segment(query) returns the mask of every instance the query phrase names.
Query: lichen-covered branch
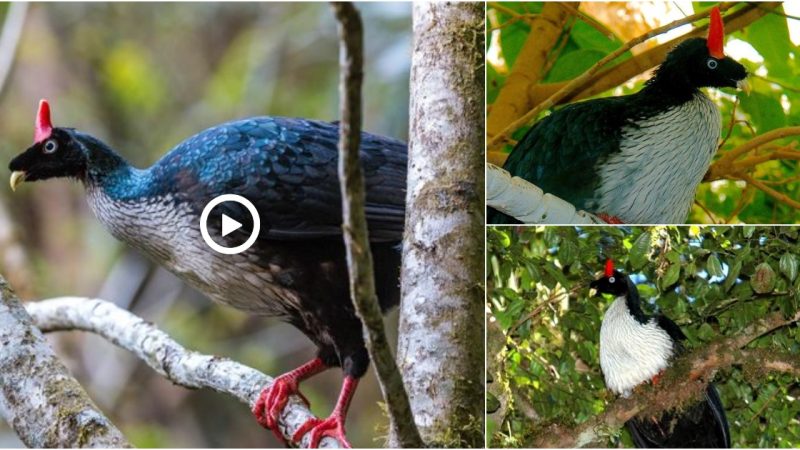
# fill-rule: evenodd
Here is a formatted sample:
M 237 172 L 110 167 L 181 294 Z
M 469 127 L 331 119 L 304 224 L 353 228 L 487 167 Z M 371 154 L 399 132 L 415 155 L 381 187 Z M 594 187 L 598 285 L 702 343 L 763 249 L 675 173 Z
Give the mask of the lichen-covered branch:
M 424 445 L 415 424 L 401 375 L 391 351 L 384 327 L 382 315 L 375 290 L 373 264 L 370 249 L 364 205 L 365 197 L 363 173 L 359 159 L 360 133 L 362 119 L 361 100 L 361 88 L 363 77 L 363 27 L 359 13 L 352 3 L 336 3 L 331 4 L 339 24 L 340 46 L 340 126 L 338 171 L 341 184 L 344 240 L 346 244 L 351 296 L 357 313 L 364 326 L 368 350 L 373 361 L 388 409 L 392 428 L 397 429 L 399 444 L 404 447 L 420 447 Z
M 484 70 L 484 8 L 482 3 L 415 2 L 413 6 L 413 42 L 411 70 L 409 160 L 405 239 L 403 244 L 398 359 L 410 398 L 415 419 L 425 442 L 432 446 L 483 447 L 484 362 L 483 308 L 484 292 L 479 282 L 483 277 L 484 241 Z
M 584 447 L 602 438 L 609 429 L 619 429 L 625 422 L 638 414 L 655 415 L 667 410 L 677 408 L 700 397 L 716 373 L 733 365 L 743 365 L 756 372 L 783 372 L 797 375 L 800 371 L 800 359 L 795 355 L 784 355 L 761 349 L 745 349 L 744 347 L 755 339 L 772 331 L 800 320 L 800 311 L 793 316 L 786 318 L 780 313 L 774 313 L 754 322 L 735 335 L 719 339 L 676 359 L 665 372 L 657 386 L 641 385 L 630 398 L 619 398 L 610 404 L 603 412 L 574 427 L 556 424 L 541 427 L 537 432 L 530 446 L 535 448 L 558 447 Z
M 130 447 L 124 436 L 94 404 L 80 385 L 56 356 L 4 279 L 0 278 L 0 413 L 13 429 L 25 445 L 35 448 L 120 447 Z
M 506 171 L 492 164 L 486 164 L 486 196 L 487 206 L 494 208 L 525 223 L 540 224 L 596 224 L 604 222 L 597 217 L 584 211 L 579 211 L 570 203 L 549 193 L 545 193 L 537 186 L 519 177 L 513 177 Z
M 272 378 L 254 369 L 225 358 L 197 353 L 186 349 L 152 324 L 113 304 L 102 300 L 72 297 L 64 297 L 25 304 L 25 306 L 36 326 L 43 331 L 83 330 L 97 334 L 118 346 L 131 352 L 157 372 L 176 384 L 192 389 L 207 388 L 230 395 L 252 408 L 264 387 L 272 383 Z M 279 418 L 280 431 L 288 441 L 305 421 L 314 417 L 300 398 L 292 396 Z M 321 443 L 322 447 L 341 447 L 340 442 L 326 436 Z M 307 434 L 301 442 L 301 446 L 306 447 L 310 438 Z M 61 447 L 71 447 L 76 445 L 62 442 Z M 113 443 L 103 443 L 104 447 L 114 447 Z

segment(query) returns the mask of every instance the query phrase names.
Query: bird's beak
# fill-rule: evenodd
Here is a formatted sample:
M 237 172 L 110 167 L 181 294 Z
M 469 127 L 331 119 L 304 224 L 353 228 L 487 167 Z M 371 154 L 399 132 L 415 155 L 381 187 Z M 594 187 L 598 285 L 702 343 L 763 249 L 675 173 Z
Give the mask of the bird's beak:
M 598 291 L 595 288 L 591 287 L 590 288 L 589 293 L 589 297 L 594 297 L 598 295 Z
M 25 171 L 13 171 L 10 177 L 10 184 L 12 191 L 15 191 L 17 186 L 25 181 L 26 175 Z
M 750 85 L 746 79 L 741 79 L 743 80 L 739 80 L 736 84 L 737 89 L 739 89 L 745 92 L 745 94 L 749 95 L 751 91 L 751 89 Z

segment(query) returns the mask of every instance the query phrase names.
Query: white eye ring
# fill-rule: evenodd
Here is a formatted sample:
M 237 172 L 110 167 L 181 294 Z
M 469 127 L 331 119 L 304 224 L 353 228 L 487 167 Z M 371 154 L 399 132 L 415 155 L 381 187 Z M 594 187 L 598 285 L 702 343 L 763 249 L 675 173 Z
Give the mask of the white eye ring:
M 708 59 L 707 63 L 707 67 L 712 70 L 717 68 L 718 64 L 718 63 L 716 60 L 712 59 Z
M 611 283 L 615 283 L 615 277 L 611 276 L 613 277 L 609 277 L 609 282 Z
M 57 150 L 58 146 L 58 142 L 52 139 L 51 139 L 47 141 L 46 141 L 43 148 L 44 153 L 48 154 L 52 154 L 53 153 Z

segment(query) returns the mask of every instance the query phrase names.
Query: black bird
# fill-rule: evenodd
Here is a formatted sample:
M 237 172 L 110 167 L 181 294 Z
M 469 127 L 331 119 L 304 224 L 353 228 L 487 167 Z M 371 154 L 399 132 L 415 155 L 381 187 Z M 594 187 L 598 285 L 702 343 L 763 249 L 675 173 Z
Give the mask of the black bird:
M 613 223 L 683 223 L 693 202 L 696 191 L 717 149 L 721 131 L 721 119 L 718 107 L 699 89 L 703 87 L 733 87 L 748 90 L 745 67 L 723 54 L 723 28 L 719 9 L 712 10 L 708 39 L 692 38 L 685 40 L 672 50 L 642 90 L 630 95 L 589 100 L 565 106 L 536 123 L 513 149 L 504 165 L 507 171 L 536 185 L 544 191 L 570 202 L 578 209 L 592 212 Z M 488 223 L 520 223 L 515 219 L 490 208 Z
M 185 140 L 148 169 L 136 169 L 102 141 L 74 129 L 52 127 L 49 104 L 43 100 L 36 118 L 34 144 L 10 162 L 12 189 L 22 182 L 67 177 L 80 180 L 86 188 L 89 207 L 114 236 L 141 251 L 213 300 L 256 314 L 276 316 L 300 329 L 318 348 L 318 358 L 276 379 L 263 393 L 253 412 L 260 423 L 278 433 L 277 420 L 290 394 L 298 393 L 298 383 L 331 367 L 341 367 L 344 374 L 343 390 L 329 419 L 308 421 L 293 437 L 297 441 L 310 430 L 314 447 L 323 436 L 334 436 L 346 444 L 344 429 L 346 413 L 358 381 L 368 369 L 369 359 L 362 334 L 362 326 L 351 304 L 342 229 L 341 197 L 337 170 L 339 128 L 336 124 L 310 120 L 275 117 L 250 118 L 215 126 Z M 400 251 L 404 222 L 407 146 L 401 141 L 362 132 L 360 155 L 365 177 L 366 211 L 371 248 L 374 256 L 376 288 L 383 311 L 398 303 Z M 240 254 L 230 255 L 215 252 L 201 239 L 200 216 L 207 203 L 221 194 L 237 194 L 251 201 L 262 221 L 256 244 Z M 223 203 L 209 221 L 210 234 L 226 247 L 239 246 L 255 227 L 246 209 L 234 203 Z M 244 227 L 222 237 L 221 222 L 224 213 Z
M 682 342 L 687 338 L 675 323 L 664 315 L 648 316 L 641 310 L 638 290 L 628 276 L 614 269 L 612 260 L 607 260 L 604 276 L 589 285 L 600 294 L 611 294 L 616 298 L 604 314 L 600 335 L 600 362 L 606 385 L 614 393 L 627 397 L 635 387 L 645 382 L 657 380 L 663 370 L 669 366 L 672 358 L 684 351 Z M 703 399 L 679 411 L 666 411 L 659 418 L 635 417 L 626 423 L 637 448 L 729 448 L 731 444 L 728 424 L 722 404 L 715 386 L 709 382 Z

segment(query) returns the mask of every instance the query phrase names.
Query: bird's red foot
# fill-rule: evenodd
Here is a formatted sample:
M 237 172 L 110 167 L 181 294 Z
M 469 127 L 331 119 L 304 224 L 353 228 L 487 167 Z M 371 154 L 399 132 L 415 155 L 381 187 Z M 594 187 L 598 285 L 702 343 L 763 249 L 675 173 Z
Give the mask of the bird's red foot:
M 661 379 L 664 373 L 664 370 L 661 371 L 654 376 L 652 377 L 651 382 L 653 386 L 657 386 Z
M 318 357 L 292 371 L 275 378 L 272 383 L 263 390 L 252 410 L 253 414 L 260 425 L 273 431 L 277 438 L 283 442 L 287 442 L 280 430 L 278 424 L 278 418 L 285 407 L 290 395 L 297 395 L 308 405 L 308 401 L 299 390 L 299 382 L 323 371 L 327 368 Z
M 321 419 L 313 418 L 306 421 L 293 435 L 292 441 L 296 443 L 300 442 L 306 433 L 311 433 L 309 445 L 309 448 L 318 448 L 322 438 L 328 436 L 337 439 L 341 444 L 343 448 L 352 448 L 345 435 L 344 418 L 342 414 L 334 414 L 325 419 Z
M 624 222 L 619 218 L 615 216 L 610 215 L 603 213 L 599 213 L 595 215 L 605 222 L 609 224 L 624 224 Z
M 290 373 L 279 376 L 274 379 L 272 384 L 265 388 L 261 393 L 252 411 L 260 425 L 271 430 L 280 440 L 285 441 L 285 440 L 278 426 L 278 417 L 285 407 L 288 401 L 289 396 L 295 394 L 299 395 L 307 405 L 308 403 L 307 399 L 299 391 L 297 379 Z

